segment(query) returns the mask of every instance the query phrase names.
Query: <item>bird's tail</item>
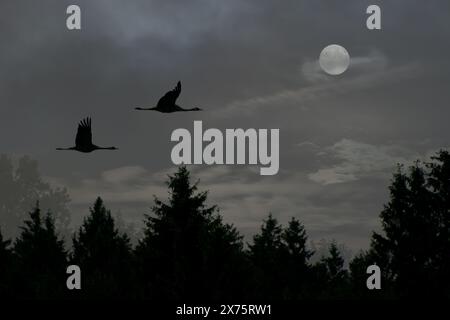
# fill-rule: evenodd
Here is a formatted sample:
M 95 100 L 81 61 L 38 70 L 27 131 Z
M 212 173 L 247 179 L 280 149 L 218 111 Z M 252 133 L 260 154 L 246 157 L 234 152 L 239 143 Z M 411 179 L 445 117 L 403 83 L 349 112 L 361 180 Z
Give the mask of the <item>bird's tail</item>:
M 155 107 L 145 108 L 139 107 L 135 107 L 135 110 L 154 110 L 157 108 Z

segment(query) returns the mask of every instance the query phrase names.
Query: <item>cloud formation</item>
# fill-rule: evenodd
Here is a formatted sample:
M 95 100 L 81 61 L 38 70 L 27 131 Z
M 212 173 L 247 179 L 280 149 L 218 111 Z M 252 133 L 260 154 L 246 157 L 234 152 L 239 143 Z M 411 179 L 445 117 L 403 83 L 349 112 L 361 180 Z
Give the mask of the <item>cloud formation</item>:
M 82 31 L 70 33 L 65 27 L 66 7 L 72 3 L 41 0 L 38 9 L 26 1 L 2 1 L 0 6 L 0 145 L 4 153 L 29 155 L 39 161 L 43 172 L 54 183 L 68 187 L 71 195 L 73 222 L 78 223 L 97 196 L 102 196 L 114 212 L 121 211 L 124 219 L 139 223 L 152 204 L 152 195 L 167 197 L 165 178 L 174 169 L 170 159 L 170 134 L 176 128 L 192 128 L 193 120 L 202 120 L 207 128 L 280 128 L 280 173 L 273 177 L 260 177 L 253 167 L 190 167 L 194 177 L 201 180 L 200 189 L 210 190 L 210 201 L 219 205 L 227 221 L 235 223 L 248 237 L 256 232 L 263 218 L 270 212 L 284 222 L 292 215 L 304 221 L 312 238 L 334 238 L 356 248 L 366 246 L 372 229 L 379 227 L 378 215 L 388 195 L 389 177 L 397 162 L 409 162 L 448 145 L 450 108 L 449 67 L 450 3 L 413 0 L 382 1 L 382 31 L 373 33 L 365 28 L 366 9 L 370 1 L 303 1 L 243 0 L 217 1 L 77 0 L 82 12 Z M 78 120 L 92 116 L 96 142 L 114 144 L 120 149 L 113 154 L 99 153 L 87 155 L 55 152 L 54 148 L 72 141 Z M 180 105 L 202 107 L 202 113 L 168 115 L 133 112 L 134 106 L 153 106 L 179 79 L 183 83 Z M 340 77 L 327 76 L 318 68 L 317 60 L 322 49 L 333 42 L 345 46 L 352 58 L 350 68 Z
M 377 146 L 348 139 L 342 139 L 330 147 L 325 148 L 320 154 L 321 157 L 328 156 L 336 159 L 338 163 L 328 168 L 322 168 L 315 172 L 308 175 L 311 180 L 325 185 L 330 184 L 343 183 L 357 180 L 371 175 L 374 176 L 383 177 L 393 171 L 396 164 L 411 164 L 414 159 L 418 159 L 419 155 L 399 146 L 391 145 L 385 145 Z

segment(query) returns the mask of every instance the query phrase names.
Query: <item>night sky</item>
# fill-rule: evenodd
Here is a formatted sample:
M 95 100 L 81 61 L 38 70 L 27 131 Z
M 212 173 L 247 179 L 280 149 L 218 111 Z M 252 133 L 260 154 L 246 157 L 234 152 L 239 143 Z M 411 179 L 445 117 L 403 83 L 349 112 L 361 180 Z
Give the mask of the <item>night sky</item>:
M 203 120 L 203 128 L 280 128 L 280 172 L 274 176 L 259 176 L 259 166 L 189 166 L 194 179 L 200 179 L 200 190 L 210 190 L 209 204 L 218 204 L 225 221 L 233 223 L 247 236 L 257 232 L 262 220 L 270 212 L 284 224 L 292 215 L 303 221 L 311 239 L 333 238 L 355 249 L 368 247 L 371 231 L 381 228 L 378 216 L 389 196 L 388 186 L 397 163 L 412 164 L 415 159 L 425 159 L 449 144 L 450 92 L 450 1 L 387 1 L 328 1 L 204 0 L 186 1 L 108 0 L 46 1 L 2 0 L 0 4 L 0 152 L 16 157 L 28 155 L 39 161 L 42 175 L 55 186 L 67 186 L 71 199 L 70 207 L 75 225 L 99 195 L 113 212 L 120 212 L 126 221 L 141 224 L 143 214 L 149 212 L 154 195 L 167 198 L 166 175 L 176 170 L 169 157 L 174 143 L 170 141 L 171 132 L 179 127 L 193 130 L 193 120 Z M 105 146 L 116 145 L 119 151 L 87 154 L 55 151 L 56 147 L 73 145 L 78 121 L 87 116 L 92 116 L 94 143 Z M 351 56 L 351 67 L 341 76 L 329 76 L 320 69 L 317 60 L 322 48 L 335 43 L 344 46 Z M 167 114 L 134 111 L 135 106 L 151 107 L 180 80 L 183 87 L 178 103 L 185 107 L 202 107 L 203 112 Z M 82 12 L 82 31 L 69 31 L 66 27 L 66 7 L 71 4 L 80 5 Z M 369 31 L 366 27 L 366 7 L 376 3 L 382 8 L 382 30 Z

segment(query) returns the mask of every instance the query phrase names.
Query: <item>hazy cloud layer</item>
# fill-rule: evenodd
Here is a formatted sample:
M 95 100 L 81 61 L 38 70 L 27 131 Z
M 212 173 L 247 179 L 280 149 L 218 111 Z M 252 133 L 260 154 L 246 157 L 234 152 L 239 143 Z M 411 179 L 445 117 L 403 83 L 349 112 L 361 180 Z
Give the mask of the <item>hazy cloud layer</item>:
M 40 161 L 43 173 L 54 183 L 68 186 L 72 199 L 73 221 L 78 222 L 97 195 L 103 196 L 112 211 L 121 211 L 125 220 L 139 221 L 152 205 L 152 195 L 166 197 L 165 177 L 174 170 L 170 157 L 170 133 L 177 128 L 192 128 L 194 120 L 203 120 L 203 128 L 280 128 L 280 172 L 277 176 L 260 177 L 256 167 L 192 166 L 193 176 L 201 180 L 200 188 L 210 190 L 210 201 L 219 205 L 227 221 L 233 222 L 247 235 L 255 233 L 263 217 L 272 212 L 284 222 L 293 214 L 304 221 L 312 238 L 333 237 L 356 248 L 367 245 L 371 230 L 379 228 L 378 215 L 388 195 L 389 178 L 397 162 L 410 163 L 416 158 L 429 156 L 431 151 L 448 146 L 450 109 L 449 72 L 450 4 L 446 1 L 377 1 L 382 9 L 382 31 L 369 31 L 365 28 L 366 8 L 372 1 L 294 1 L 252 0 L 212 1 L 80 0 L 76 2 L 82 9 L 82 31 L 70 32 L 65 29 L 65 10 L 72 1 L 17 1 L 0 2 L 0 152 L 17 155 L 26 154 Z M 73 144 L 77 121 L 86 116 L 92 116 L 95 143 L 120 147 L 118 152 L 93 154 L 57 153 L 54 148 Z M 153 106 L 160 96 L 175 85 L 180 79 L 184 87 L 178 103 L 183 106 L 204 108 L 205 112 L 173 115 L 135 112 L 134 106 Z M 318 67 L 317 58 L 324 47 L 333 43 L 343 45 L 352 57 L 350 69 L 340 77 L 326 76 Z
M 318 154 L 324 157 L 333 157 L 339 162 L 328 168 L 322 168 L 315 172 L 308 175 L 311 180 L 325 185 L 355 181 L 365 177 L 376 176 L 380 177 L 392 171 L 393 164 L 404 164 L 409 165 L 420 156 L 416 154 L 411 154 L 411 151 L 407 150 L 398 146 L 377 146 L 346 139 L 342 139 L 330 147 L 326 148 Z

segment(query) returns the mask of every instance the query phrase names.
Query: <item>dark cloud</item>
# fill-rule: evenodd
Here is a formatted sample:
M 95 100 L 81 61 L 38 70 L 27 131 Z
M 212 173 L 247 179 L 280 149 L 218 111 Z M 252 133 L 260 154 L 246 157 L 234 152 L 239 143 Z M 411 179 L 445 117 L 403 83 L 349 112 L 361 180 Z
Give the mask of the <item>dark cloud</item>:
M 72 1 L 18 1 L 0 2 L 0 144 L 2 153 L 27 154 L 39 160 L 46 176 L 55 183 L 69 186 L 73 200 L 73 212 L 75 222 L 97 195 L 103 195 L 114 210 L 121 210 L 124 218 L 138 220 L 150 205 L 152 193 L 164 196 L 163 173 L 170 171 L 170 132 L 179 127 L 191 128 L 194 120 L 204 120 L 204 127 L 229 128 L 237 127 L 280 128 L 280 175 L 260 178 L 255 168 L 193 167 L 194 175 L 204 181 L 203 188 L 211 190 L 211 201 L 217 201 L 228 221 L 234 222 L 247 234 L 255 233 L 264 215 L 271 211 L 284 222 L 293 214 L 304 220 L 313 236 L 334 236 L 354 247 L 365 246 L 387 194 L 389 175 L 397 161 L 409 162 L 416 157 L 425 157 L 432 150 L 448 146 L 449 61 L 450 5 L 444 1 L 376 1 L 382 8 L 383 30 L 370 32 L 365 27 L 365 10 L 373 1 L 249 1 L 208 1 L 80 0 L 76 2 L 82 9 L 82 31 L 68 32 L 65 27 L 65 10 Z M 118 145 L 120 152 L 84 155 L 55 152 L 54 147 L 72 144 L 77 121 L 88 115 L 93 117 L 94 138 L 99 144 Z M 165 115 L 135 112 L 132 107 L 152 105 L 180 79 L 183 83 L 180 105 L 204 107 L 203 113 Z M 317 67 L 317 58 L 323 47 L 332 43 L 344 45 L 352 57 L 352 66 L 343 76 L 335 78 L 324 75 Z

